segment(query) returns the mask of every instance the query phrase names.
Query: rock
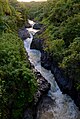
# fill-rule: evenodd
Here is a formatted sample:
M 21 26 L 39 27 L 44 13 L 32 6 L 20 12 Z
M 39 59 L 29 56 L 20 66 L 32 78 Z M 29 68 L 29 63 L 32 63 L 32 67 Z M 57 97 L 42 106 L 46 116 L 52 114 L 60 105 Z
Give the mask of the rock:
M 50 88 L 50 83 L 48 83 L 48 82 L 40 73 L 40 71 L 39 73 L 36 69 L 35 70 L 33 66 L 32 69 L 32 70 L 35 75 L 36 75 L 38 86 L 37 90 L 34 96 L 34 102 L 33 100 L 34 105 L 38 105 L 37 104 L 40 100 L 43 95 L 47 94 Z
M 20 38 L 23 40 L 28 39 L 26 38 L 30 38 L 30 35 L 27 29 L 26 31 L 26 28 L 22 28 L 24 29 L 20 29 L 18 33 Z
M 35 70 L 32 71 L 35 73 L 37 77 L 38 89 L 34 97 L 34 104 L 36 105 L 40 100 L 43 95 L 47 94 L 49 89 L 50 89 L 50 85 L 47 80 L 43 77 L 42 76 L 40 73 Z
M 59 87 L 63 93 L 67 93 L 71 92 L 73 85 L 72 87 L 72 82 L 70 82 L 68 78 L 64 77 L 63 73 L 60 68 L 59 69 L 57 65 L 55 61 L 54 63 L 54 61 L 50 55 L 50 54 L 44 51 L 41 53 L 41 65 L 48 70 L 52 70 L 50 71 L 54 74 L 56 82 L 57 82 Z
M 42 24 L 38 23 L 37 23 L 33 25 L 33 29 L 39 30 L 40 28 L 41 30 Z
M 42 48 L 43 41 L 39 39 L 33 38 L 30 48 L 30 49 L 34 49 L 42 51 L 43 50 L 43 46 Z
M 41 30 L 36 33 L 35 34 L 31 44 L 30 49 L 34 49 L 38 50 L 42 52 L 43 50 L 43 45 L 44 39 L 39 39 L 37 36 L 41 34 L 42 34 L 42 33 L 45 29 L 45 27 L 43 27 L 40 29 Z
M 32 26 L 28 23 L 26 23 L 25 26 L 25 28 L 31 28 Z
M 64 77 L 64 76 L 60 69 L 56 66 L 52 64 L 51 67 L 51 72 L 54 74 L 55 78 L 56 81 L 60 88 L 63 93 L 66 93 L 71 91 L 72 89 L 72 85 L 68 78 Z
M 24 113 L 24 118 L 22 119 L 33 119 L 33 114 L 32 110 L 28 107 L 26 111 Z
M 74 100 L 75 104 L 79 107 L 80 110 L 80 92 L 75 89 L 74 84 L 72 81 L 73 80 L 71 80 L 67 77 L 64 76 L 63 72 L 54 61 L 50 55 L 46 52 L 43 51 L 41 54 L 41 65 L 45 68 L 51 70 L 52 74 L 53 73 L 55 77 L 55 79 L 59 87 L 62 92 L 62 93 L 67 94 L 70 96 L 72 96 L 70 97 Z
M 41 35 L 46 29 L 46 26 L 43 26 L 40 30 Z
M 31 104 L 29 105 L 28 103 L 28 107 L 27 105 L 26 109 L 24 113 L 24 118 L 22 119 L 35 119 L 37 111 L 37 108 L 38 104 L 43 96 L 47 94 L 50 88 L 50 85 L 47 80 L 43 77 L 42 76 L 36 69 L 35 70 L 33 65 L 29 65 L 32 66 L 31 68 L 34 74 L 36 75 L 37 79 L 38 87 L 36 92 L 34 96 L 34 100 L 33 100 L 32 104 Z M 31 105 L 31 108 L 30 106 Z
M 33 42 L 31 47 L 34 47 L 32 48 L 37 49 L 41 51 L 41 64 L 45 69 L 52 70 L 50 71 L 54 74 L 55 78 L 56 81 L 59 87 L 62 92 L 62 93 L 67 94 L 73 99 L 75 103 L 79 108 L 80 110 L 80 92 L 75 89 L 74 84 L 72 81 L 73 80 L 71 80 L 67 77 L 65 77 L 63 71 L 61 71 L 61 70 L 58 66 L 56 62 L 54 62 L 54 60 L 49 53 L 48 53 L 44 51 L 43 50 L 43 44 L 42 45 L 43 42 L 42 40 L 42 43 L 40 43 L 41 41 L 40 40 L 39 38 L 39 42 L 37 38 L 35 38 Z
M 51 68 L 52 63 L 51 62 L 51 58 L 49 54 L 45 51 L 42 51 L 41 54 L 41 64 L 45 69 L 50 70 Z
M 36 119 L 54 119 L 53 116 L 54 118 L 53 113 L 52 111 L 53 107 L 55 107 L 55 99 L 53 102 L 53 98 L 52 100 L 49 96 L 43 96 L 43 97 L 39 103 L 37 108 L 37 112 Z
M 34 105 L 37 105 L 40 100 L 41 99 L 43 95 L 47 94 L 49 89 L 50 89 L 50 85 L 47 81 L 43 79 L 45 81 L 39 81 L 42 79 L 38 80 L 38 91 L 36 93 L 34 97 Z M 43 82 L 44 82 L 44 83 L 43 84 Z
M 38 35 L 42 34 L 43 32 L 44 30 L 45 32 L 46 27 L 42 26 L 44 27 L 40 27 L 42 28 L 37 32 L 36 32 L 35 36 Z

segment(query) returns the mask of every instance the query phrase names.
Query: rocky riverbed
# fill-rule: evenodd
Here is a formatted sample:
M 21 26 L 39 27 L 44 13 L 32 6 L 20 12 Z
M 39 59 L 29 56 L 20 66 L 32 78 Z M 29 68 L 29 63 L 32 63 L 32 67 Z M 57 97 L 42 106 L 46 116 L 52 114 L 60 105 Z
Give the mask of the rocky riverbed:
M 75 103 L 79 108 L 80 110 L 80 92 L 77 91 L 73 85 L 73 81 L 72 83 L 71 81 L 67 76 L 66 78 L 63 74 L 63 71 L 60 69 L 56 63 L 55 61 L 54 63 L 54 58 L 52 58 L 52 56 L 48 53 L 43 50 L 44 39 L 40 39 L 39 40 L 38 35 L 40 35 L 45 27 L 43 27 L 40 31 L 36 33 L 32 41 L 31 45 L 31 49 L 35 49 L 40 51 L 41 53 L 41 64 L 45 69 L 52 70 L 50 71 L 54 74 L 55 78 L 56 81 L 58 85 L 62 92 L 62 93 L 70 95 L 72 99 L 73 99 Z
M 24 113 L 24 118 L 22 119 L 35 119 L 37 114 L 37 107 L 43 96 L 47 95 L 48 92 L 50 88 L 50 85 L 47 80 L 46 81 L 44 77 L 42 77 L 42 76 L 34 67 L 31 63 L 31 68 L 36 77 L 38 86 L 37 90 L 34 96 L 34 99 L 32 103 L 26 106 L 26 109 Z M 31 105 L 31 106 L 30 107 L 30 105 Z
M 50 55 L 51 54 L 49 54 L 43 50 L 43 40 L 37 39 L 37 36 L 35 39 L 34 32 L 36 32 L 37 31 L 31 28 L 28 30 L 30 34 L 30 38 L 28 38 L 25 40 L 24 41 L 24 46 L 27 52 L 29 57 L 29 62 L 30 60 L 32 70 L 35 74 L 37 79 L 38 87 L 36 94 L 34 95 L 34 99 L 32 103 L 27 106 L 26 105 L 26 110 L 24 114 L 24 119 L 79 119 L 80 115 L 77 108 L 76 107 L 74 103 L 71 99 L 71 98 L 66 95 L 63 95 L 61 92 L 62 91 L 64 93 L 69 94 L 68 91 L 72 93 L 71 90 L 72 92 L 72 86 L 68 79 L 64 77 L 61 70 L 57 67 L 56 63 L 55 63 Z M 55 83 L 54 77 L 55 76 L 56 81 Z M 39 31 L 38 34 L 41 34 L 39 33 L 43 31 Z M 31 46 L 32 49 L 30 49 L 30 44 Z M 33 37 L 34 35 L 34 39 Z M 56 85 L 58 84 L 58 86 Z M 70 85 L 71 87 L 69 87 Z M 61 89 L 61 91 L 59 90 Z M 46 70 L 47 69 L 49 70 Z M 56 83 L 57 81 L 57 84 Z M 60 89 L 59 88 L 60 86 Z
M 50 88 L 50 83 L 48 83 L 48 81 L 39 73 L 41 72 L 39 72 L 35 69 L 34 65 L 30 63 L 30 62 L 29 60 L 30 65 L 31 69 L 33 72 L 35 74 L 38 86 L 37 90 L 34 96 L 34 99 L 32 103 L 27 105 L 25 110 L 23 119 L 33 119 L 34 118 L 35 119 L 36 115 L 36 112 L 37 106 L 41 99 L 45 94 L 46 96 Z M 30 28 L 30 26 L 29 24 L 27 25 L 21 29 L 20 29 L 18 33 L 20 38 L 23 40 L 28 39 L 26 38 L 30 38 L 30 35 L 27 29 L 26 30 L 26 26 L 29 26 L 28 28 Z M 28 56 L 28 53 L 25 54 Z M 37 27 L 36 25 L 35 27 Z

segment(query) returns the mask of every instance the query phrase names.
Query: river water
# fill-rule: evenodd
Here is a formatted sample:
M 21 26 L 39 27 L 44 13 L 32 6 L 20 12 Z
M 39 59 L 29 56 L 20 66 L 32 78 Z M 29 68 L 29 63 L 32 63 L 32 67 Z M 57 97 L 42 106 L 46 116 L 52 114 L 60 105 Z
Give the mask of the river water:
M 34 65 L 35 69 L 40 72 L 45 79 L 51 84 L 51 87 L 47 95 L 48 96 L 43 97 L 43 98 L 39 104 L 38 108 L 37 109 L 37 117 L 35 118 L 40 119 L 80 119 L 80 112 L 74 103 L 74 102 L 69 96 L 65 94 L 66 95 L 63 95 L 58 86 L 55 80 L 54 75 L 50 72 L 52 71 L 44 69 L 41 65 L 41 59 L 40 61 L 41 55 L 40 51 L 36 50 L 30 49 L 30 45 L 32 41 L 33 37 L 36 32 L 38 32 L 38 30 L 33 29 L 33 26 L 34 22 L 30 20 L 29 21 L 29 22 L 32 26 L 32 28 L 27 28 L 27 30 L 28 30 L 30 34 L 30 38 L 28 38 L 25 40 L 24 41 L 24 46 L 28 54 L 30 62 Z

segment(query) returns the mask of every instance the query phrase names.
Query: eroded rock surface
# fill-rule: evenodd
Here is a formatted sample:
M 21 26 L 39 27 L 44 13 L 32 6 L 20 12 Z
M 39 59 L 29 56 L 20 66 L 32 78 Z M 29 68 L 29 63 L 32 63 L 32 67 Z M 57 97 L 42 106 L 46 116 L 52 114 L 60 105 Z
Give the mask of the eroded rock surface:
M 37 35 L 41 33 L 39 32 L 37 33 L 36 34 L 36 35 L 33 40 L 31 44 L 31 48 L 34 49 L 40 50 L 41 52 L 41 64 L 45 69 L 52 70 L 50 71 L 54 74 L 55 78 L 56 81 L 59 87 L 62 92 L 62 93 L 70 95 L 71 97 L 75 102 L 75 103 L 79 108 L 80 110 L 80 103 L 79 105 L 80 99 L 80 92 L 77 91 L 74 86 L 73 82 L 67 77 L 65 77 L 63 71 L 61 71 L 61 70 L 58 66 L 56 62 L 54 62 L 54 58 L 47 52 L 46 53 L 43 49 L 43 42 L 45 42 L 41 39 L 39 39 L 38 40 Z
M 36 39 L 37 38 L 33 38 L 30 48 L 33 49 L 34 49 L 42 51 L 43 47 L 42 46 L 43 41 L 38 38 Z
M 26 110 L 24 114 L 24 118 L 22 119 L 35 119 L 37 111 L 37 106 L 43 96 L 47 94 L 50 88 L 50 85 L 47 80 L 43 77 L 42 76 L 35 68 L 34 70 L 34 67 L 31 63 L 31 68 L 34 74 L 36 75 L 37 79 L 38 87 L 36 92 L 34 96 L 34 99 L 31 105 L 32 105 L 32 109 L 30 106 L 29 108 L 29 104 L 26 108 Z
M 22 28 L 21 30 L 20 28 L 18 34 L 21 39 L 24 40 L 28 38 L 30 38 L 30 34 L 29 34 L 28 30 L 25 29 L 27 28 Z
M 42 24 L 38 23 L 37 23 L 33 25 L 33 29 L 39 30 L 40 28 L 41 30 Z

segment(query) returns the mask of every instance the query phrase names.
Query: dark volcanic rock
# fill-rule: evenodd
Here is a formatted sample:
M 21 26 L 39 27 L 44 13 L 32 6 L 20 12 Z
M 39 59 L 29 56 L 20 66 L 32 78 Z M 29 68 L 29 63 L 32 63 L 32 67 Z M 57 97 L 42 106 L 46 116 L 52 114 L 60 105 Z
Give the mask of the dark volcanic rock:
M 28 23 L 26 23 L 25 26 L 25 28 L 31 28 L 32 26 Z
M 80 92 L 77 91 L 74 86 L 74 82 L 71 81 L 73 80 L 71 80 L 67 77 L 64 76 L 63 72 L 58 66 L 56 62 L 54 62 L 54 60 L 49 53 L 48 53 L 44 51 L 43 50 L 43 40 L 41 44 L 40 42 L 42 41 L 39 39 L 39 42 L 37 38 L 35 38 L 32 43 L 32 46 L 30 47 L 34 47 L 33 48 L 41 51 L 41 65 L 45 68 L 49 70 L 52 70 L 50 71 L 54 74 L 55 78 L 56 81 L 59 87 L 62 92 L 62 93 L 70 95 L 72 99 L 73 99 L 75 103 L 79 108 L 80 110 L 80 103 L 79 105 L 80 101 Z
M 44 118 L 49 119 L 53 119 L 51 118 L 55 119 L 52 117 L 54 117 L 53 112 L 49 110 L 52 110 L 52 107 L 55 107 L 55 99 L 53 102 L 53 98 L 52 100 L 49 96 L 43 96 L 43 97 L 39 103 L 38 107 L 37 108 L 37 112 L 36 119 L 46 119 Z
M 80 92 L 77 91 L 74 86 L 74 82 L 71 82 L 73 81 L 68 78 L 64 76 L 63 72 L 57 65 L 54 61 L 53 59 L 52 61 L 52 58 L 47 52 L 43 51 L 41 55 L 41 65 L 45 68 L 51 70 L 52 74 L 53 73 L 55 77 L 55 79 L 59 87 L 62 92 L 62 93 L 67 94 L 70 96 L 72 96 L 70 97 L 74 100 L 75 104 L 79 107 L 80 110 Z
M 30 35 L 28 31 L 28 30 L 25 29 L 27 28 L 22 28 L 24 29 L 20 29 L 18 33 L 20 38 L 23 40 L 24 40 L 30 37 Z
M 63 73 L 61 71 L 58 67 L 53 64 L 51 66 L 51 72 L 54 74 L 56 81 L 58 84 L 62 92 L 65 93 L 70 92 L 72 89 L 72 83 L 70 82 L 68 78 L 64 77 Z
M 27 106 L 25 111 L 24 114 L 24 118 L 22 119 L 35 119 L 36 113 L 37 113 L 36 108 L 37 110 L 37 106 L 43 96 L 47 94 L 50 88 L 50 85 L 47 80 L 43 77 L 42 76 L 35 68 L 34 70 L 34 67 L 31 63 L 31 67 L 33 72 L 36 76 L 37 78 L 38 88 L 34 96 L 34 99 L 31 105 L 33 106 L 30 107 L 29 105 Z
M 44 30 L 45 32 L 46 27 L 43 26 L 35 35 L 35 36 L 38 35 L 42 34 L 43 32 Z
M 63 72 L 59 69 L 57 65 L 53 60 L 49 53 L 48 53 L 44 51 L 41 53 L 41 65 L 45 68 L 49 70 L 51 70 L 51 71 L 54 75 L 57 82 L 60 88 L 63 93 L 67 93 L 68 92 L 69 93 L 72 89 L 72 82 L 70 82 L 68 78 L 64 77 Z
M 33 29 L 37 29 L 37 30 L 41 29 L 42 25 L 43 24 L 37 23 L 33 25 Z
M 28 107 L 24 114 L 24 118 L 22 119 L 33 119 L 33 111 Z
M 50 85 L 47 80 L 43 77 L 42 76 L 36 69 L 33 69 L 33 71 L 37 77 L 38 89 L 34 97 L 34 103 L 37 104 L 42 96 L 48 93 L 49 88 L 50 90 Z
M 43 41 L 39 39 L 34 38 L 32 41 L 30 48 L 30 49 L 34 49 L 42 51 L 43 47 L 42 46 Z
M 41 53 L 41 65 L 46 69 L 50 70 L 51 68 L 52 63 L 51 62 L 51 58 L 49 54 L 47 52 L 43 51 Z
M 73 87 L 72 83 L 68 78 L 64 77 L 63 73 L 57 66 L 57 65 L 52 58 L 50 54 L 45 51 L 43 51 L 43 40 L 39 39 L 38 39 L 35 37 L 32 42 L 31 45 L 31 49 L 36 49 L 41 51 L 41 65 L 46 69 L 51 70 L 51 71 L 54 75 L 57 82 L 62 92 L 65 93 L 70 94 L 71 92 L 72 90 L 73 92 Z

